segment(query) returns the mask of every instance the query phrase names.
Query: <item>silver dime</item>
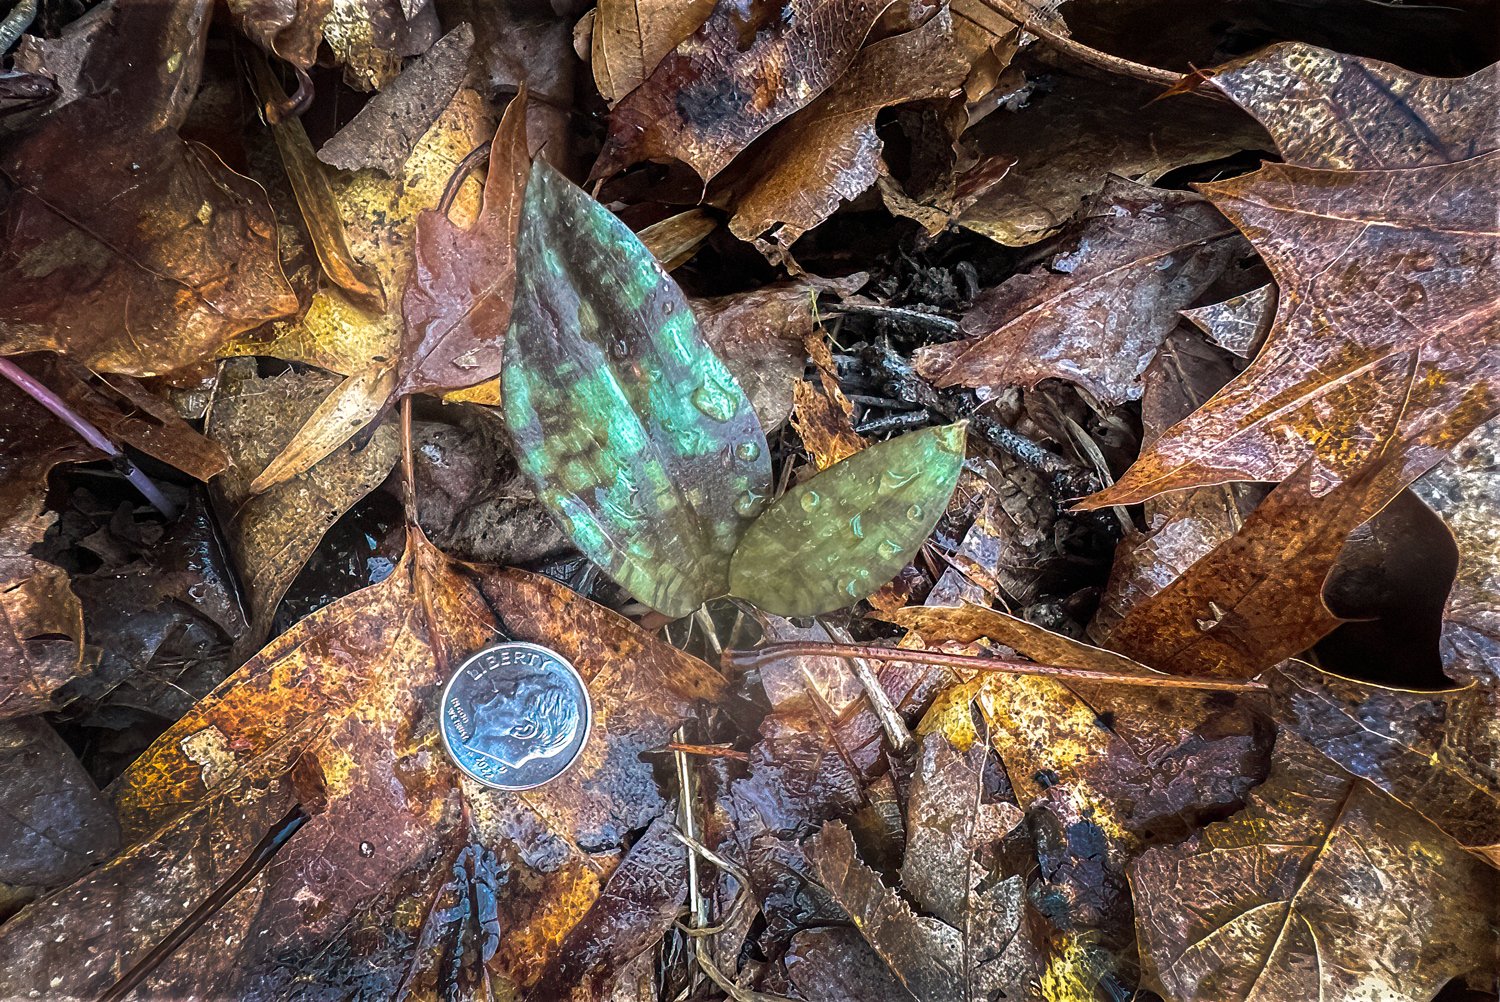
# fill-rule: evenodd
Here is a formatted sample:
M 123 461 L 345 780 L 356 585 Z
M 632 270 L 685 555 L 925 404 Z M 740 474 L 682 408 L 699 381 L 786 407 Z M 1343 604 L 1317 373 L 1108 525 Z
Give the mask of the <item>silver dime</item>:
M 480 783 L 501 790 L 526 790 L 554 780 L 575 761 L 590 735 L 592 710 L 587 688 L 577 670 L 556 652 L 532 643 L 503 642 L 476 652 L 459 667 L 443 691 L 441 707 L 441 734 L 448 753 L 462 771 Z

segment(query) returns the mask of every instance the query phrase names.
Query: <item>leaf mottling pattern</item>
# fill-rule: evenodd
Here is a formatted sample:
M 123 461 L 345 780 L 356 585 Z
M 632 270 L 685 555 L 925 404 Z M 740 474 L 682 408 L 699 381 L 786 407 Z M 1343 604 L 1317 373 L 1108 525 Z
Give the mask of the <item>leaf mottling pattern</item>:
M 752 407 L 735 380 L 707 345 L 682 292 L 624 224 L 546 164 L 537 162 L 528 185 L 519 238 L 517 288 L 502 377 L 505 412 L 521 468 L 536 485 L 538 495 L 580 549 L 637 598 L 668 615 L 682 616 L 727 589 L 729 556 L 770 487 L 769 451 Z

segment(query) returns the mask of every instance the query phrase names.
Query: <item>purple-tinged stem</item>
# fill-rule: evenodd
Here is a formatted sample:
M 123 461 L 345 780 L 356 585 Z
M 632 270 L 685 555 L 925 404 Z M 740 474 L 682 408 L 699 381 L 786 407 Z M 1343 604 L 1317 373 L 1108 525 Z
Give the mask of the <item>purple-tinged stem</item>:
M 72 429 L 87 443 L 112 459 L 130 482 L 150 504 L 169 520 L 177 518 L 177 509 L 144 471 L 135 466 L 120 448 L 100 430 L 73 409 L 68 403 L 9 358 L 0 357 L 0 376 L 6 378 Z
M 1268 687 L 1260 681 L 1153 674 L 1149 675 L 1062 667 L 1012 660 L 917 649 L 905 649 L 863 645 L 806 641 L 769 644 L 754 648 L 725 650 L 723 661 L 741 670 L 796 656 L 840 657 L 879 661 L 924 664 L 967 670 L 1056 678 L 1084 682 L 1167 688 L 1183 688 L 1224 691 L 1264 691 Z

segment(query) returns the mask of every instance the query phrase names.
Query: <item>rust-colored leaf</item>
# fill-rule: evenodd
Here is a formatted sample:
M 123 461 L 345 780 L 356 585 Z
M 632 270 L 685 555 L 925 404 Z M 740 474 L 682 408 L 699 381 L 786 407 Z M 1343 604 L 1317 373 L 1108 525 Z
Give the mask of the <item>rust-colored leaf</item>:
M 950 95 L 963 81 L 970 63 L 958 49 L 950 14 L 944 8 L 915 30 L 874 43 L 860 52 L 846 73 L 816 100 L 769 134 L 745 168 L 748 180 L 737 182 L 738 195 L 729 229 L 742 239 L 756 243 L 775 261 L 803 234 L 821 223 L 838 208 L 841 200 L 851 200 L 875 183 L 883 144 L 875 129 L 876 116 L 883 107 Z
M 500 371 L 515 288 L 516 238 L 530 162 L 525 125 L 527 101 L 524 87 L 507 108 L 491 145 L 482 206 L 472 225 L 458 226 L 441 209 L 424 211 L 417 217 L 414 241 L 415 264 L 410 273 L 402 306 L 405 325 L 396 393 L 431 392 L 466 387 L 494 378 Z
M 0 172 L 12 186 L 0 207 L 0 229 L 7 237 L 0 263 L 0 352 L 55 349 L 97 370 L 136 375 L 161 373 L 209 358 L 234 335 L 296 310 L 296 300 L 280 271 L 272 213 L 259 186 L 226 167 L 206 148 L 182 141 L 176 133 L 198 83 L 211 3 L 196 0 L 182 4 L 137 2 L 115 5 L 109 29 L 99 32 L 85 60 L 88 92 L 37 120 L 0 152 Z
M 161 960 L 141 989 L 146 995 L 282 996 L 309 985 L 351 985 L 392 997 L 408 979 L 443 978 L 457 969 L 513 991 L 533 983 L 599 894 L 629 832 L 648 824 L 665 809 L 642 750 L 662 745 L 696 699 L 716 695 L 721 683 L 707 667 L 548 580 L 519 572 L 454 564 L 414 532 L 404 559 L 383 583 L 338 600 L 281 636 L 165 734 L 113 787 L 129 849 L 121 856 L 0 931 L 0 992 L 97 997 L 223 881 L 258 839 L 298 800 L 312 817 L 246 891 L 224 902 L 181 948 Z M 434 699 L 459 659 L 493 641 L 501 624 L 523 638 L 548 643 L 579 667 L 594 700 L 595 730 L 576 767 L 544 790 L 517 796 L 462 782 L 436 746 Z M 481 912 L 481 924 L 429 922 L 428 907 L 442 892 L 467 901 Z M 483 943 L 486 893 L 489 920 L 504 929 L 504 939 Z M 119 917 L 99 923 L 100 908 Z
M 1169 999 L 1226 1002 L 1278 999 L 1323 999 L 1332 1002 L 1430 1000 L 1448 980 L 1490 966 L 1497 873 L 1465 852 L 1439 830 L 1361 781 L 1327 773 L 1324 761 L 1295 738 L 1278 739 L 1275 766 L 1267 782 L 1253 791 L 1246 809 L 1178 845 L 1150 849 L 1129 867 L 1147 974 Z
M 1251 240 L 1276 278 L 1280 301 L 1265 346 L 1250 367 L 1195 413 L 1160 437 L 1117 484 L 1086 500 L 1089 506 L 1129 503 L 1171 490 L 1237 480 L 1284 480 L 1306 465 L 1311 493 L 1319 497 L 1383 453 L 1399 448 L 1408 482 L 1500 407 L 1500 380 L 1491 361 L 1500 288 L 1494 220 L 1500 212 L 1500 130 L 1493 115 L 1476 123 L 1471 109 L 1496 105 L 1495 71 L 1461 81 L 1439 81 L 1402 73 L 1384 65 L 1301 47 L 1282 47 L 1232 66 L 1224 86 L 1273 128 L 1279 145 L 1318 163 L 1342 166 L 1352 159 L 1334 147 L 1370 146 L 1351 171 L 1272 163 L 1249 175 L 1200 188 Z M 1378 104 L 1410 90 L 1416 104 L 1402 105 L 1401 128 L 1372 126 L 1362 112 L 1333 128 L 1320 128 L 1353 95 L 1378 92 Z M 1286 107 L 1311 108 L 1306 118 L 1287 119 Z M 1275 113 L 1259 103 L 1269 92 L 1278 95 Z M 1460 131 L 1467 139 L 1455 148 L 1441 140 Z
M 1420 479 L 1413 489 L 1439 512 L 1458 538 L 1461 564 L 1448 604 L 1441 642 L 1445 670 L 1460 687 L 1436 692 L 1388 687 L 1330 674 L 1298 660 L 1282 664 L 1271 677 L 1280 703 L 1296 732 L 1348 771 L 1362 777 L 1424 815 L 1461 844 L 1500 865 L 1500 619 L 1500 548 L 1496 535 L 1500 520 L 1500 423 L 1492 421 L 1464 441 L 1456 455 Z
M 640 160 L 679 160 L 691 166 L 705 182 L 714 177 L 758 135 L 821 95 L 849 67 L 870 28 L 893 0 L 791 0 L 787 3 L 742 6 L 738 0 L 719 0 L 708 20 L 661 60 L 646 81 L 621 100 L 611 114 L 609 135 L 591 176 L 604 178 Z
M 963 319 L 962 330 L 968 340 L 922 349 L 917 356 L 918 371 L 941 386 L 1033 385 L 1053 376 L 1077 382 L 1108 405 L 1140 397 L 1139 378 L 1164 338 L 1178 322 L 1177 312 L 1199 296 L 1243 247 L 1229 223 L 1204 200 L 1191 194 L 1148 188 L 1115 179 L 1091 204 L 1078 240 L 1044 267 L 1013 278 L 984 295 Z

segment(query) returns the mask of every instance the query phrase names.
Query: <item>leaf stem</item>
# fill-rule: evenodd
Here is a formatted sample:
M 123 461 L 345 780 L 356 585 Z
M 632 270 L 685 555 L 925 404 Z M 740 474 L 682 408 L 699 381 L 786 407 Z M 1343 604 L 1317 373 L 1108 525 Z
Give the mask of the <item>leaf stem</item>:
M 165 937 L 134 965 L 100 998 L 100 1002 L 121 1002 L 236 894 L 254 879 L 307 821 L 310 816 L 301 803 L 296 803 L 286 815 L 264 835 L 241 865 Z
M 1026 31 L 1037 36 L 1054 49 L 1083 63 L 1114 74 L 1169 88 L 1179 83 L 1184 75 L 1173 71 L 1135 62 L 1100 51 L 1075 40 L 1045 25 L 1013 6 L 1012 0 L 981 0 L 988 6 Z M 1212 99 L 1219 99 L 1216 94 L 1209 92 L 1201 95 Z
M 1074 681 L 1165 688 L 1260 692 L 1268 689 L 1265 683 L 1251 679 L 1226 679 L 1161 674 L 1141 675 L 1039 664 L 1030 662 L 918 649 L 901 649 L 867 645 L 805 641 L 793 641 L 724 651 L 724 661 L 740 669 L 756 668 L 786 658 L 803 656 L 836 657 L 932 665 L 955 669 L 1030 676 L 1051 677 Z
M 402 489 L 402 495 L 404 518 L 408 527 L 418 527 L 416 496 L 412 422 L 412 401 L 410 395 L 405 395 L 401 398 L 400 407 Z
M 99 429 L 76 411 L 62 398 L 9 358 L 0 357 L 0 374 L 28 395 L 74 431 L 88 444 L 108 456 L 117 469 L 157 511 L 170 520 L 175 520 L 178 514 L 177 508 L 143 470 L 137 467 L 121 449 Z

